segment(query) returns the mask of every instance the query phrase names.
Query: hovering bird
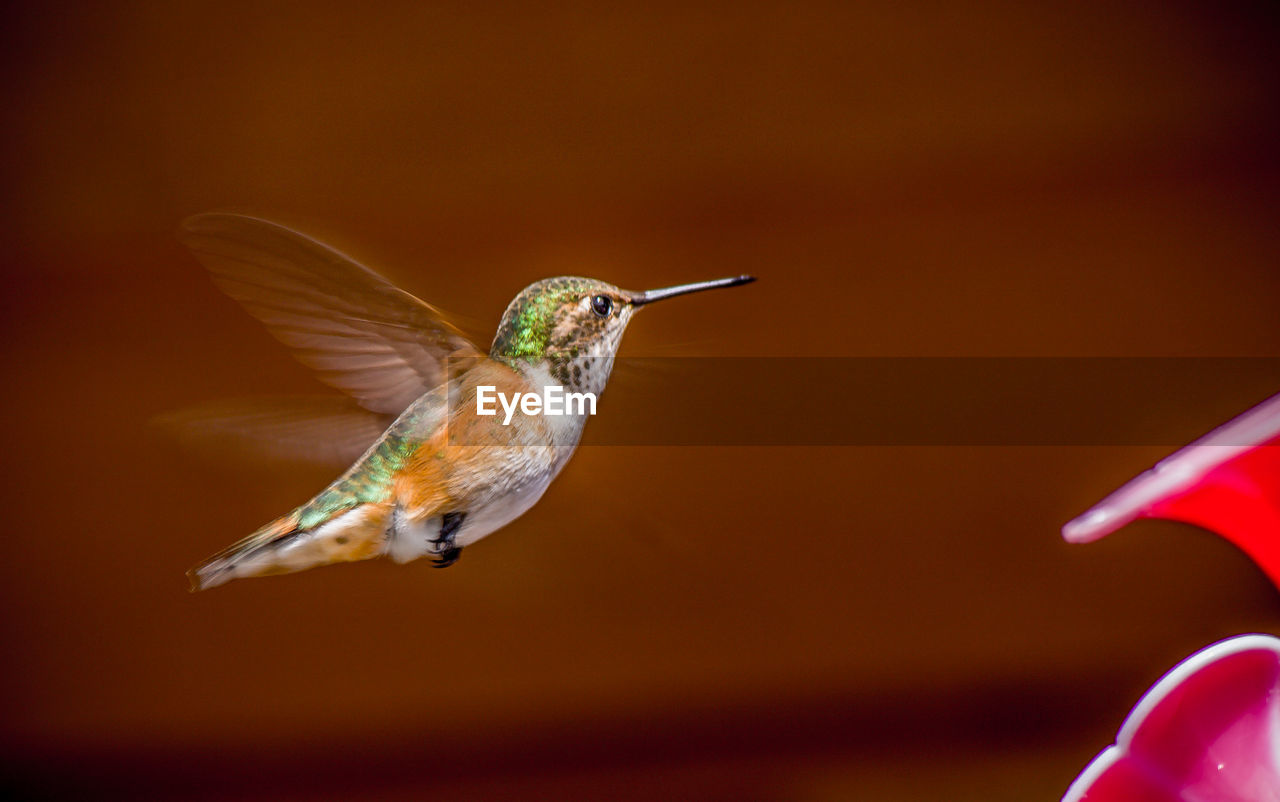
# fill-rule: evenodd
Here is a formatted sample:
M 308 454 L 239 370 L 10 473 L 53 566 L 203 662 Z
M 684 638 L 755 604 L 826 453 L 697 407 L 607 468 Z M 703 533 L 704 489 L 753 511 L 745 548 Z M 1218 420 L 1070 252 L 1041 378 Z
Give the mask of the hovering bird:
M 347 393 L 371 415 L 395 416 L 383 432 L 345 472 L 311 500 L 218 553 L 188 572 L 193 591 L 214 587 L 235 578 L 295 572 L 322 565 L 385 556 L 402 563 L 426 556 L 439 568 L 455 563 L 463 548 L 507 524 L 531 508 L 571 457 L 589 415 L 581 397 L 603 392 L 624 330 L 641 306 L 680 295 L 752 282 L 754 277 L 741 276 L 641 292 L 628 291 L 594 279 L 565 276 L 540 280 L 521 291 L 506 309 L 487 355 L 479 350 L 433 308 L 338 251 L 282 225 L 245 215 L 217 213 L 194 216 L 183 223 L 179 238 L 211 273 L 216 284 L 259 320 L 325 382 Z M 484 401 L 549 397 L 548 390 L 579 395 L 578 408 L 558 415 L 538 414 L 538 404 L 520 406 L 521 415 L 488 414 Z

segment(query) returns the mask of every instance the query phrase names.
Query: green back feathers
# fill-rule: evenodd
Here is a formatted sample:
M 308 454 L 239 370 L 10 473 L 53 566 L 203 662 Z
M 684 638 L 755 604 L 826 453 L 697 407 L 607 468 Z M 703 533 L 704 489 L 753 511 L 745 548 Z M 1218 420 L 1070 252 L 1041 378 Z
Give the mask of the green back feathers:
M 351 469 L 308 503 L 297 510 L 299 528 L 305 530 L 319 526 L 338 514 L 366 503 L 378 503 L 385 500 L 398 474 L 423 441 L 413 433 L 425 420 L 441 414 L 438 398 L 418 401 L 409 408 Z
M 376 503 L 384 500 L 396 476 L 418 444 L 394 433 L 388 433 L 378 444 L 374 450 L 351 471 L 313 499 L 299 510 L 298 528 L 310 529 L 325 522 L 337 514 L 365 503 Z

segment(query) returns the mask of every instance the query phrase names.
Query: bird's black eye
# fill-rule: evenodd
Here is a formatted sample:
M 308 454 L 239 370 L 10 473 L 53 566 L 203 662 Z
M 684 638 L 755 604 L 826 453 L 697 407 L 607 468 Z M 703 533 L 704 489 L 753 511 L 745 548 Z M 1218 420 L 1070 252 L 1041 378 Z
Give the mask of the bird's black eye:
M 598 316 L 602 318 L 608 317 L 612 311 L 614 304 L 612 299 L 604 295 L 596 295 L 591 300 L 591 306 L 594 313 Z

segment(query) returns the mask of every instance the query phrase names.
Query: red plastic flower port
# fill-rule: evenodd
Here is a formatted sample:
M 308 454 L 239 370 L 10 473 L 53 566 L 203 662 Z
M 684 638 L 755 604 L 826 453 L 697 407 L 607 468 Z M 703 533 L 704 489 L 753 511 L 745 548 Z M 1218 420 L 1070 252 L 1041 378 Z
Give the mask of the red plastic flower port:
M 1063 527 L 1062 533 L 1067 542 L 1092 542 L 1138 518 L 1165 518 L 1193 524 L 1220 534 L 1246 552 L 1280 589 L 1280 395 L 1277 395 L 1169 456 Z
M 1245 635 L 1219 642 L 1189 657 L 1161 679 L 1140 700 L 1121 727 L 1115 743 L 1095 758 L 1068 789 L 1063 802 L 1280 802 L 1280 639 L 1264 635 Z

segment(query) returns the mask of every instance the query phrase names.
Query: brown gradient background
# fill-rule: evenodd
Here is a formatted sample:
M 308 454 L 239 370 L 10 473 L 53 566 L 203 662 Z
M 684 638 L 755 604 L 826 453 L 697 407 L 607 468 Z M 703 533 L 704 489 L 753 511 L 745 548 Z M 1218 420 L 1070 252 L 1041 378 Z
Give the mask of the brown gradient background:
M 513 7 L 211 2 L 8 6 L 4 26 L 4 378 L 3 743 L 5 780 L 41 796 L 249 799 L 1056 799 L 1146 687 L 1182 656 L 1223 636 L 1280 627 L 1280 595 L 1228 544 L 1187 526 L 1144 522 L 1089 548 L 1063 545 L 1057 527 L 1166 451 L 1160 448 L 584 448 L 536 509 L 444 570 L 368 562 L 186 594 L 184 569 L 310 495 L 329 478 L 323 471 L 208 465 L 147 434 L 155 414 L 213 398 L 322 389 L 256 323 L 217 292 L 172 236 L 182 217 L 220 207 L 260 213 L 320 235 L 465 320 L 485 343 L 509 297 L 537 277 L 580 272 L 638 288 L 751 271 L 757 285 L 654 307 L 634 322 L 624 354 L 911 356 L 1279 355 L 1277 28 L 1264 3 L 749 4 Z M 679 394 L 662 375 L 618 375 L 602 401 Z M 761 392 L 795 393 L 823 377 L 761 375 Z M 858 415 L 857 398 L 831 415 Z

